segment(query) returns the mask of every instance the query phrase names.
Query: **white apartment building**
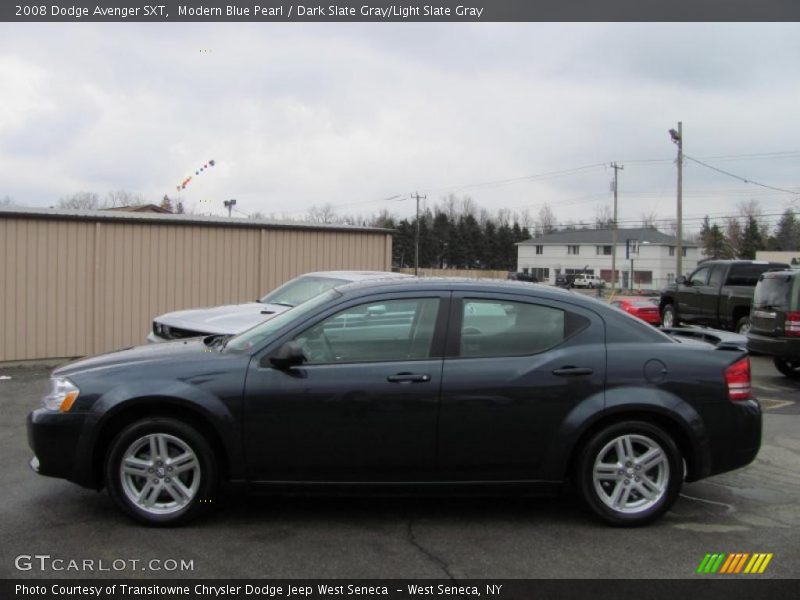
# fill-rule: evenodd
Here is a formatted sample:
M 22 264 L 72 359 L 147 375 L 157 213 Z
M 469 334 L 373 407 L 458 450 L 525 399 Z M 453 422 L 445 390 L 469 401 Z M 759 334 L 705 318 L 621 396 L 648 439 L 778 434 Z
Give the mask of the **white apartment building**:
M 518 243 L 518 256 L 517 271 L 533 275 L 543 282 L 555 283 L 556 276 L 560 274 L 571 274 L 584 271 L 599 276 L 610 285 L 612 264 L 612 229 L 581 229 L 549 233 Z M 617 249 L 616 253 L 617 287 L 624 289 L 659 289 L 676 278 L 676 252 L 677 238 L 650 228 L 617 229 Z M 696 268 L 700 258 L 698 245 L 684 240 L 682 266 L 683 274 L 687 274 Z

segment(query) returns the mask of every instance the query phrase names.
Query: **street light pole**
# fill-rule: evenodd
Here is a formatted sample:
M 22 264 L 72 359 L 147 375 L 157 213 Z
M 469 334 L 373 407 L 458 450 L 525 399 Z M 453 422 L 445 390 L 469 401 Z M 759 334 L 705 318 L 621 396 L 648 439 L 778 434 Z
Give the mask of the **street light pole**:
M 616 289 L 617 272 L 616 265 L 616 256 L 618 237 L 618 227 L 617 223 L 618 219 L 618 171 L 624 169 L 624 167 L 619 165 L 615 162 L 610 167 L 614 169 L 613 192 L 614 197 L 613 214 L 612 243 L 612 270 L 611 283 L 612 295 Z
M 682 276 L 682 259 L 683 251 L 682 228 L 682 169 L 683 159 L 682 144 L 683 140 L 682 135 L 682 122 L 678 122 L 678 127 L 677 131 L 673 129 L 668 130 L 673 141 L 678 147 L 677 162 L 677 233 L 676 256 L 676 277 Z

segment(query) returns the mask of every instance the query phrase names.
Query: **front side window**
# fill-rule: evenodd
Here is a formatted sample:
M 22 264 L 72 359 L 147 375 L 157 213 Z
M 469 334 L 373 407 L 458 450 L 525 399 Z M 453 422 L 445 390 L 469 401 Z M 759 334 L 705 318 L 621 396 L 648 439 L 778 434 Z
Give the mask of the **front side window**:
M 440 302 L 438 298 L 424 298 L 380 301 L 349 308 L 323 320 L 294 338 L 303 350 L 308 364 L 396 361 L 429 358 Z
M 701 286 L 706 285 L 707 280 L 710 269 L 706 267 L 698 270 L 693 273 L 690 280 L 692 285 L 697 286 Z
M 565 339 L 565 312 L 559 309 L 541 305 L 493 299 L 465 299 L 463 303 L 463 313 L 460 342 L 460 357 L 478 357 L 528 355 L 544 351 L 558 344 Z

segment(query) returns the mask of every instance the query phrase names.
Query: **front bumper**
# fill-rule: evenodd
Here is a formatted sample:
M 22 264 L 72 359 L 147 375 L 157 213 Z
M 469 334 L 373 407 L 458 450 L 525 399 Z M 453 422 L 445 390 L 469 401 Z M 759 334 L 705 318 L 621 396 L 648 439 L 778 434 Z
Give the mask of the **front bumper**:
M 747 346 L 749 351 L 765 355 L 786 358 L 795 358 L 800 357 L 800 338 L 790 339 L 792 338 L 765 336 L 753 333 L 748 333 L 747 338 Z
M 27 422 L 28 444 L 35 454 L 29 466 L 36 472 L 42 475 L 61 478 L 89 487 L 94 487 L 92 472 L 91 457 L 82 457 L 81 439 L 86 415 L 55 412 L 43 408 L 35 410 L 28 415 Z

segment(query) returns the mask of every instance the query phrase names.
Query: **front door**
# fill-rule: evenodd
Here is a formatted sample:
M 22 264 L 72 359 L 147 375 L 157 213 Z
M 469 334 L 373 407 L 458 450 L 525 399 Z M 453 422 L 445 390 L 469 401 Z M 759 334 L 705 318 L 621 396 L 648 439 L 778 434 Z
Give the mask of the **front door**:
M 441 380 L 444 314 L 448 306 L 448 296 L 437 294 L 425 297 L 397 295 L 351 306 L 327 315 L 291 337 L 302 346 L 307 360 L 303 365 L 280 370 L 254 357 L 246 380 L 244 434 L 251 481 L 405 481 L 431 478 L 435 465 L 436 423 Z

